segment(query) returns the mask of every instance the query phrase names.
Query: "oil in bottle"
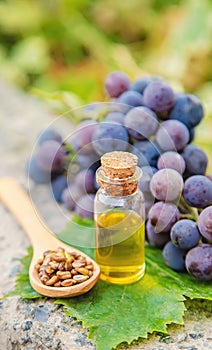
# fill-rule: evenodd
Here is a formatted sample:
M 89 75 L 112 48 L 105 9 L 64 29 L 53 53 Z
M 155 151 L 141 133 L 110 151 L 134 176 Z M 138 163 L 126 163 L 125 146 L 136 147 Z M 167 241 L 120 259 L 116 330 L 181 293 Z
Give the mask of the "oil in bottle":
M 145 268 L 144 253 L 144 222 L 140 216 L 136 212 L 112 209 L 104 212 L 99 215 L 95 221 L 97 246 L 96 253 L 96 260 L 100 267 L 101 273 L 101 279 L 112 283 L 121 284 L 126 284 L 135 282 L 143 276 Z
M 96 177 L 101 189 L 96 192 L 94 217 L 95 221 L 96 241 L 95 258 L 100 267 L 101 273 L 100 278 L 108 282 L 118 284 L 127 284 L 135 282 L 141 278 L 144 274 L 145 268 L 144 245 L 144 230 L 145 226 L 143 212 L 144 206 L 143 197 L 138 187 L 138 183 L 141 175 L 141 169 L 137 167 L 137 157 L 127 152 L 112 152 L 104 154 L 101 158 L 102 166 L 97 170 Z

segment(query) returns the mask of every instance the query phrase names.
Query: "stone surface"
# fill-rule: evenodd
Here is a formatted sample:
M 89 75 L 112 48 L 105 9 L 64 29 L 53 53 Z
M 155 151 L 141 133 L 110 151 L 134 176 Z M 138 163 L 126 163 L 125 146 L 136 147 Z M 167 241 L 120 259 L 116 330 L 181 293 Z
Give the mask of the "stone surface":
M 70 217 L 68 213 L 54 202 L 48 187 L 44 186 L 36 186 L 29 182 L 25 174 L 25 163 L 35 144 L 38 133 L 44 128 L 51 124 L 59 130 L 66 136 L 72 129 L 71 125 L 63 118 L 58 118 L 49 112 L 46 107 L 36 100 L 8 86 L 5 82 L 0 82 L 0 155 L 1 159 L 0 176 L 13 176 L 28 190 L 34 203 L 49 226 L 55 231 L 60 231 Z M 51 349 L 60 350 L 94 350 L 95 346 L 88 338 L 88 330 L 82 328 L 81 323 L 71 317 L 66 316 L 63 308 L 54 304 L 54 300 L 48 299 L 27 301 L 17 297 L 11 297 L 0 301 L 0 350 L 39 350 Z M 185 315 L 185 326 L 172 325 L 168 327 L 168 335 L 150 335 L 148 339 L 136 341 L 131 345 L 123 344 L 118 348 L 122 349 L 139 350 L 143 349 L 156 350 L 180 349 L 195 350 L 208 350 L 212 349 L 211 323 L 212 319 L 211 310 L 206 309 L 209 305 L 205 302 L 192 302 L 191 304 L 187 303 L 188 309 Z M 1 265 L 0 296 L 12 290 L 14 285 L 15 275 L 20 270 L 19 259 L 26 254 L 25 248 L 30 244 L 24 233 L 14 219 L 0 203 L 0 261 Z

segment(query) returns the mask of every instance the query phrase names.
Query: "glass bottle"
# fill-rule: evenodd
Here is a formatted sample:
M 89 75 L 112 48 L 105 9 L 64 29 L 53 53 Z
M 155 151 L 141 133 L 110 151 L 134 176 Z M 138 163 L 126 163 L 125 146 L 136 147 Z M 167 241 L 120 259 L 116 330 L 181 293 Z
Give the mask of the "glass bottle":
M 144 245 L 145 238 L 144 237 L 145 226 L 144 213 L 144 203 L 143 196 L 138 187 L 138 184 L 142 173 L 141 169 L 137 166 L 137 157 L 130 153 L 126 152 L 112 152 L 104 154 L 101 158 L 101 166 L 96 173 L 96 178 L 100 187 L 96 194 L 94 208 L 94 214 L 96 238 L 96 246 L 95 253 L 96 261 L 99 265 L 101 270 L 100 278 L 108 282 L 118 284 L 127 284 L 132 283 L 140 279 L 144 274 L 145 268 Z

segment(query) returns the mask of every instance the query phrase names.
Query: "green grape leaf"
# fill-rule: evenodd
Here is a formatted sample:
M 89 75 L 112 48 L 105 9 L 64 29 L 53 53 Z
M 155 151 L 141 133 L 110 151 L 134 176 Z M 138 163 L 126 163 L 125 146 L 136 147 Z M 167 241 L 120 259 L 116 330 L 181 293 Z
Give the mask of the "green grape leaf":
M 178 273 L 170 269 L 164 264 L 161 252 L 160 250 L 147 246 L 146 249 L 146 271 L 145 275 L 139 282 L 129 285 L 125 285 L 121 286 L 108 284 L 100 280 L 92 290 L 86 294 L 78 297 L 66 299 L 58 299 L 54 303 L 63 305 L 66 309 L 67 314 L 75 317 L 82 322 L 83 327 L 89 328 L 89 336 L 96 345 L 96 350 L 110 350 L 123 342 L 131 343 L 133 340 L 141 337 L 146 338 L 148 333 L 157 332 L 166 332 L 169 323 L 183 324 L 183 316 L 186 309 L 184 302 L 188 296 L 190 299 L 197 298 L 212 300 L 212 289 L 210 284 L 198 281 L 191 276 L 185 273 Z M 23 269 L 19 275 L 15 289 L 10 295 L 20 295 L 24 298 L 35 298 L 41 296 L 34 292 L 30 285 L 27 274 L 32 252 L 33 251 L 29 250 L 29 255 L 22 259 Z M 94 226 L 92 220 L 85 221 L 76 216 L 73 220 L 69 223 L 64 231 L 58 236 L 64 241 L 70 244 L 73 239 L 73 230 L 77 223 L 79 227 L 77 234 L 83 235 L 88 239 L 94 232 Z M 93 255 L 93 249 L 76 246 L 88 254 Z

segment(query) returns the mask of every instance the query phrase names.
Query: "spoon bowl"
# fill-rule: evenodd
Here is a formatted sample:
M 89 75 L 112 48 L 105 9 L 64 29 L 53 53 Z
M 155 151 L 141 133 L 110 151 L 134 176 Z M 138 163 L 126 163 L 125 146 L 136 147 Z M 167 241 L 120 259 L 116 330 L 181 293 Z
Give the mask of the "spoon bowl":
M 45 296 L 57 298 L 67 298 L 83 294 L 89 291 L 96 283 L 100 274 L 100 269 L 97 263 L 88 256 L 79 250 L 61 242 L 49 229 L 41 219 L 34 207 L 29 197 L 22 187 L 12 178 L 0 178 L 0 199 L 9 211 L 14 215 L 18 222 L 20 224 L 30 240 L 33 248 L 33 256 L 30 264 L 29 275 L 30 282 L 35 291 Z M 74 252 L 86 258 L 86 261 L 93 264 L 93 274 L 90 278 L 83 282 L 69 287 L 56 287 L 48 286 L 42 283 L 35 268 L 38 259 L 42 258 L 44 251 L 57 249 L 59 246 L 69 252 Z

